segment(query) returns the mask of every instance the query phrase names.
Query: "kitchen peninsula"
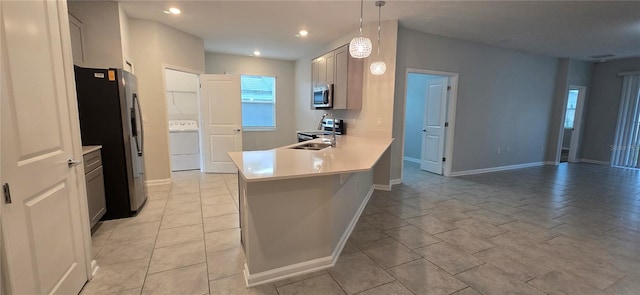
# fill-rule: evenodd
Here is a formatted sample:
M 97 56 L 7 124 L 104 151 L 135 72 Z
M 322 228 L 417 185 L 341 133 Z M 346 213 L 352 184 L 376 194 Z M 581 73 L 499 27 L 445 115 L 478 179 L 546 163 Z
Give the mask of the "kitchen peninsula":
M 367 138 L 343 135 L 338 137 L 336 147 L 329 147 L 319 150 L 302 150 L 293 148 L 310 143 L 321 143 L 327 140 L 322 138 L 279 148 L 261 151 L 233 152 L 229 154 L 239 171 L 238 175 L 241 237 L 246 258 L 245 277 L 248 287 L 330 267 L 334 265 L 369 198 L 373 192 L 374 180 L 374 167 L 381 157 L 388 156 L 387 150 L 392 142 L 392 138 Z

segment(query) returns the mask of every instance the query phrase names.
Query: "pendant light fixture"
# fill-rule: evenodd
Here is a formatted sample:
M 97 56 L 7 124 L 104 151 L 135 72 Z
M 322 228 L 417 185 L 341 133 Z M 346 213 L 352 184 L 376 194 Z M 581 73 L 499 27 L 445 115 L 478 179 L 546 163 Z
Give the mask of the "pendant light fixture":
M 352 39 L 349 45 L 349 51 L 351 56 L 355 58 L 359 58 L 359 59 L 368 57 L 371 53 L 372 49 L 372 44 L 370 39 L 363 36 L 362 24 L 363 20 L 363 0 L 361 0 L 361 6 L 360 25 L 359 36 Z
M 379 9 L 378 28 L 378 32 L 377 55 L 377 61 L 373 62 L 370 66 L 370 72 L 374 75 L 380 75 L 384 74 L 386 70 L 386 66 L 385 62 L 381 61 L 380 56 L 380 46 L 381 24 L 380 26 L 381 20 L 381 7 L 385 5 L 385 1 L 378 1 L 374 3 Z

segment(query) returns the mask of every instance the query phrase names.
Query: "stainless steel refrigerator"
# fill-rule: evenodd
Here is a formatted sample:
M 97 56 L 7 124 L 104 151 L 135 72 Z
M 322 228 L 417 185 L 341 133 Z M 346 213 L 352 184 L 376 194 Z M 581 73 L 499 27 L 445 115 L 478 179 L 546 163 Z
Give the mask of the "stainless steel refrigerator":
M 133 216 L 141 209 L 146 200 L 144 168 L 144 135 L 140 105 L 137 89 L 137 80 L 134 75 L 121 69 L 99 69 L 75 67 L 76 88 L 82 141 L 82 145 L 102 145 L 102 157 L 107 211 L 103 219 L 113 219 Z

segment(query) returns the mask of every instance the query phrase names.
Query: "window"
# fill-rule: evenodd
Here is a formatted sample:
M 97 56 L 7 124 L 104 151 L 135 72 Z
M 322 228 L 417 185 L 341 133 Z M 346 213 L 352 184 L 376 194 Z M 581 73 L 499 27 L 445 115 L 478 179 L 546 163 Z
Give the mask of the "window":
M 275 108 L 275 99 L 276 95 L 275 90 L 276 77 L 264 76 L 241 75 L 241 91 L 242 113 L 242 120 L 243 128 L 250 130 L 272 130 L 276 129 L 275 118 L 276 113 Z
M 566 111 L 566 115 L 565 119 L 564 128 L 570 129 L 574 127 L 574 122 L 576 109 L 579 90 L 575 89 L 577 90 L 570 90 L 568 94 L 568 99 Z

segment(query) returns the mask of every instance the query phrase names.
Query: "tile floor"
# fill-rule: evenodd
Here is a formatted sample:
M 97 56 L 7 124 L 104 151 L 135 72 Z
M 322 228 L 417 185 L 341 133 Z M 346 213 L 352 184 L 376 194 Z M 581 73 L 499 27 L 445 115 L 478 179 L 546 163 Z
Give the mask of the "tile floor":
M 191 172 L 176 173 L 171 191 L 150 191 L 147 205 L 138 216 L 128 219 L 104 222 L 93 236 L 95 256 L 100 268 L 95 278 L 84 287 L 82 294 L 419 294 L 640 294 L 640 172 L 586 164 L 565 164 L 454 178 L 446 178 L 421 171 L 414 164 L 406 163 L 404 184 L 395 186 L 391 192 L 375 191 L 335 268 L 247 289 L 241 273 L 244 259 L 239 243 L 237 196 L 237 180 L 235 175 L 207 175 Z

